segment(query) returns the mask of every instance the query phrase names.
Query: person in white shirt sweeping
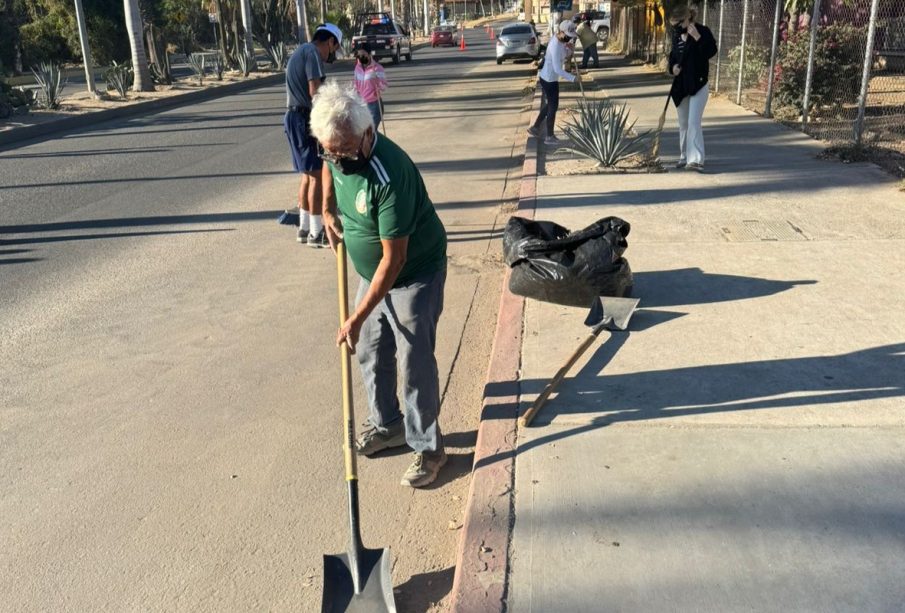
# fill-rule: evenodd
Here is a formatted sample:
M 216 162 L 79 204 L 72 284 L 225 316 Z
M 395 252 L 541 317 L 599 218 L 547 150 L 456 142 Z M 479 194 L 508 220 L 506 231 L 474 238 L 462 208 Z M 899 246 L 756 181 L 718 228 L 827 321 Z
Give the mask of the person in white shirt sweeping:
M 571 45 L 577 36 L 576 27 L 572 21 L 568 20 L 560 22 L 557 34 L 551 39 L 546 51 L 542 67 L 539 73 L 539 84 L 543 93 L 540 112 L 534 124 L 527 131 L 533 136 L 539 136 L 541 124 L 546 124 L 545 145 L 556 146 L 563 143 L 556 137 L 554 131 L 556 115 L 559 103 L 559 78 L 564 79 L 569 82 L 575 82 L 576 76 L 566 71 L 564 65 L 572 50 Z

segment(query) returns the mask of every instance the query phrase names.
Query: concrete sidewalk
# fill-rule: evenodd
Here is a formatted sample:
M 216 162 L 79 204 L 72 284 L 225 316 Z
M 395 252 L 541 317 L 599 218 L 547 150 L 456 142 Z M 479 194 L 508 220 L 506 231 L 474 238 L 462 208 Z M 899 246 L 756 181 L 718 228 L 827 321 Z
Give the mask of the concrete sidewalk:
M 713 96 L 704 115 L 708 172 L 575 176 L 538 176 L 535 217 L 577 229 L 612 214 L 632 223 L 628 252 L 641 307 L 627 333 L 602 334 L 529 428 L 519 430 L 514 457 L 514 500 L 506 598 L 508 611 L 905 611 L 905 397 L 905 199 L 893 179 L 872 165 L 820 160 L 821 144 Z M 519 399 L 523 412 L 586 334 L 583 311 L 529 300 L 524 302 Z M 642 126 L 655 126 L 669 82 L 646 69 L 604 55 L 601 70 L 592 72 L 612 98 L 628 101 Z M 661 149 L 666 163 L 676 159 L 675 111 L 671 108 Z M 489 384 L 487 396 L 511 394 L 510 386 Z M 565 94 L 564 108 L 578 95 Z

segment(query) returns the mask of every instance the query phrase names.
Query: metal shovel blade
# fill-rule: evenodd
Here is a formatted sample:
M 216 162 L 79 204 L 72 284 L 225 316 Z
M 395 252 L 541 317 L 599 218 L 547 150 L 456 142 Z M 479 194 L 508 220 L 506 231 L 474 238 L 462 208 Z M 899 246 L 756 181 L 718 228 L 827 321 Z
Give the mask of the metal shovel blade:
M 594 329 L 625 330 L 640 301 L 639 299 L 633 298 L 607 297 L 599 297 L 592 303 L 590 311 L 584 323 L 585 325 Z
M 395 613 L 396 609 L 392 586 L 391 555 L 388 549 L 361 549 L 358 555 L 358 582 L 361 590 L 356 593 L 353 563 L 351 562 L 349 554 L 324 555 L 324 582 L 322 606 L 322 613 L 356 612 L 361 613 Z

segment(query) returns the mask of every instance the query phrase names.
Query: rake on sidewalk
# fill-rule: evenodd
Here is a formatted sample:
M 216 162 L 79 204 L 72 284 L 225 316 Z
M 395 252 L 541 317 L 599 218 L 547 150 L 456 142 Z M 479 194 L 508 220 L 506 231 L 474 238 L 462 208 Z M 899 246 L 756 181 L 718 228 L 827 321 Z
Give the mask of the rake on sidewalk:
M 518 423 L 520 427 L 527 427 L 574 365 L 593 343 L 604 329 L 612 331 L 617 330 L 626 330 L 627 326 L 639 303 L 639 299 L 612 297 L 599 297 L 592 305 L 591 309 L 584 323 L 592 329 L 590 333 L 569 357 L 566 362 L 557 372 L 528 410 L 519 418 Z

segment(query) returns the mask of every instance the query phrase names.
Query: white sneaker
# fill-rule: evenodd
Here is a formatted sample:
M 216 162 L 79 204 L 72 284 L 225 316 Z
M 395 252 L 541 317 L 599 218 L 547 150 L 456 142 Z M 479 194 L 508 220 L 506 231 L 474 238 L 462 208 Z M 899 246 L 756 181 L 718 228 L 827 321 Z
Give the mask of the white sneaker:
M 540 134 L 537 128 L 533 126 L 532 126 L 527 129 L 527 133 L 531 136 L 536 137 Z
M 299 229 L 297 232 L 297 242 L 302 243 L 307 243 L 309 233 L 309 229 Z

